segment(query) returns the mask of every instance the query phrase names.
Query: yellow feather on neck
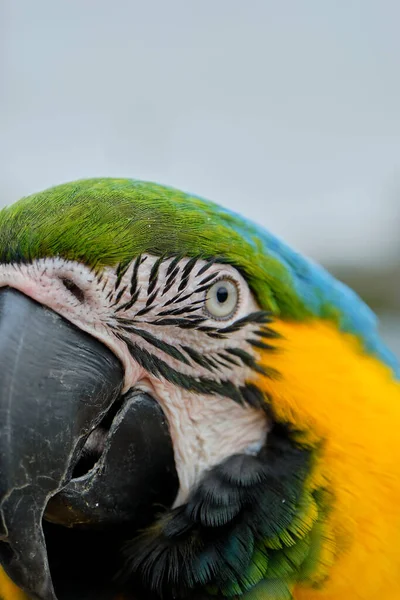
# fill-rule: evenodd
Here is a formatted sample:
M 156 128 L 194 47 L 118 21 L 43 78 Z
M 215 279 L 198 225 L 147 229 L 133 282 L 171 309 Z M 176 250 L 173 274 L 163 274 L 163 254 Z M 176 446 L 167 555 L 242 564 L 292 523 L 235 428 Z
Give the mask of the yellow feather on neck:
M 318 446 L 314 477 L 324 480 L 333 497 L 333 505 L 328 517 L 328 529 L 333 532 L 339 552 L 326 580 L 316 589 L 298 584 L 294 591 L 295 600 L 383 600 L 399 600 L 400 591 L 400 383 L 393 378 L 390 369 L 373 357 L 366 355 L 358 339 L 351 335 L 340 333 L 333 324 L 317 320 L 304 323 L 276 321 L 272 328 L 283 337 L 275 341 L 276 352 L 262 351 L 261 364 L 277 369 L 282 376 L 278 379 L 259 378 L 258 384 L 270 396 L 274 414 L 278 420 L 289 422 L 302 431 L 305 443 Z
M 0 600 L 29 600 L 25 593 L 20 590 L 9 578 L 0 566 Z

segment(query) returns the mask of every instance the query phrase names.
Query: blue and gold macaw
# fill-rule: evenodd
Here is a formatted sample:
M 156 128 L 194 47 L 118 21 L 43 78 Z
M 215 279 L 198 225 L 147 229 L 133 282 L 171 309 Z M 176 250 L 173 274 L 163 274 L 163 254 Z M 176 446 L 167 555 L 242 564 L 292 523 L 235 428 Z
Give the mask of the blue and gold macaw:
M 5 600 L 98 600 L 185 599 L 273 600 L 397 600 L 400 596 L 400 365 L 379 338 L 375 316 L 355 294 L 320 268 L 256 225 L 206 200 L 155 184 L 126 179 L 92 179 L 62 185 L 26 198 L 0 212 L 0 458 L 0 564 L 0 596 Z

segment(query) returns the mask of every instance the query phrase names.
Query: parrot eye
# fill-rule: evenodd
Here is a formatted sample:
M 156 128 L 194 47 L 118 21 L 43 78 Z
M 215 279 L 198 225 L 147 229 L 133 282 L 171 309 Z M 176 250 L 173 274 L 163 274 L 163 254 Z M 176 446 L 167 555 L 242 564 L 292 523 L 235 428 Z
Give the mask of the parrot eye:
M 225 278 L 219 280 L 212 285 L 207 292 L 205 306 L 207 313 L 213 318 L 222 320 L 231 318 L 236 311 L 238 304 L 239 296 L 237 283 L 230 279 Z

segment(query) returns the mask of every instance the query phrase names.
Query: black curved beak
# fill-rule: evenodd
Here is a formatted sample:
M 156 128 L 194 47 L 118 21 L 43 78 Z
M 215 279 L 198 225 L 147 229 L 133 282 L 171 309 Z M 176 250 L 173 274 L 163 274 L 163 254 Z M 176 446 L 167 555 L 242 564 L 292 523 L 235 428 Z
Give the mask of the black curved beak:
M 5 288 L 0 290 L 0 562 L 13 581 L 32 597 L 41 600 L 56 600 L 41 521 L 44 517 L 71 527 L 77 524 L 101 526 L 133 517 L 127 507 L 141 508 L 131 500 L 141 492 L 142 505 L 150 501 L 144 483 L 149 488 L 152 502 L 161 494 L 161 501 L 172 502 L 177 490 L 177 481 L 171 441 L 162 411 L 150 397 L 140 398 L 130 396 L 128 401 L 121 401 L 123 370 L 121 363 L 108 348 L 58 315 L 15 290 Z M 95 460 L 79 473 L 85 448 L 98 429 L 103 438 Z M 151 478 L 154 457 L 156 480 Z M 167 478 L 173 484 L 165 494 Z M 135 427 L 142 433 L 135 437 Z M 143 414 L 139 406 L 145 406 Z

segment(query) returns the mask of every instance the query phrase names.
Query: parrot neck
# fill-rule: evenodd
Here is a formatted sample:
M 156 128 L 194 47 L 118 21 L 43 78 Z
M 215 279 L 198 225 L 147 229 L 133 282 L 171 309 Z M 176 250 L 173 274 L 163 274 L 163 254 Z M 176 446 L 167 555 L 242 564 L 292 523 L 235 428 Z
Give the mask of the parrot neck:
M 317 581 L 324 570 L 323 565 L 329 565 L 323 591 L 313 590 L 306 583 L 294 590 L 295 600 L 309 600 L 356 597 L 365 600 L 370 600 L 380 593 L 388 600 L 396 586 L 400 569 L 400 445 L 398 439 L 398 426 L 400 422 L 400 383 L 394 379 L 391 370 L 377 359 L 366 354 L 357 338 L 339 331 L 330 323 L 316 320 L 302 323 L 275 321 L 273 329 L 282 336 L 277 340 L 275 352 L 264 351 L 260 362 L 278 370 L 281 377 L 274 379 L 260 377 L 257 383 L 270 398 L 272 411 L 277 421 L 291 424 L 298 432 L 298 443 L 314 449 L 314 463 L 308 482 L 309 490 L 326 489 L 330 507 L 325 513 L 325 540 L 310 583 Z

